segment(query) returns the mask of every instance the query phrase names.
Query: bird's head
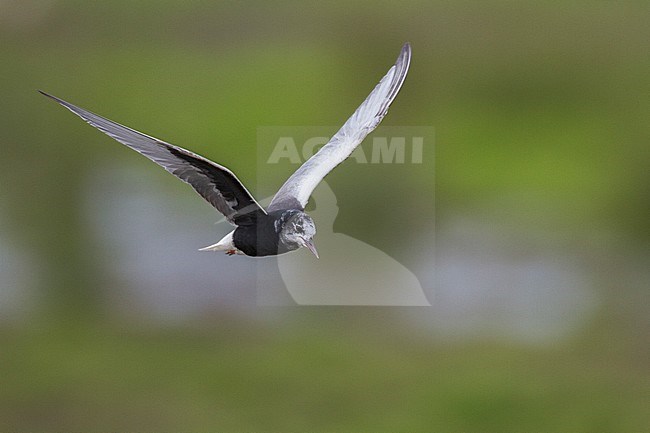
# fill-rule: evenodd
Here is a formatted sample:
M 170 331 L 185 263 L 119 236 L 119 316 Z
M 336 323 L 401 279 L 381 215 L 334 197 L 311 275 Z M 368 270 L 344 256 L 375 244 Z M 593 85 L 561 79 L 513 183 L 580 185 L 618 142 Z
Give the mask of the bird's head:
M 315 223 L 309 215 L 301 211 L 297 211 L 292 213 L 283 225 L 280 233 L 280 237 L 284 244 L 288 246 L 292 249 L 297 249 L 303 247 L 307 248 L 318 258 L 319 256 L 313 242 L 313 238 L 316 233 Z

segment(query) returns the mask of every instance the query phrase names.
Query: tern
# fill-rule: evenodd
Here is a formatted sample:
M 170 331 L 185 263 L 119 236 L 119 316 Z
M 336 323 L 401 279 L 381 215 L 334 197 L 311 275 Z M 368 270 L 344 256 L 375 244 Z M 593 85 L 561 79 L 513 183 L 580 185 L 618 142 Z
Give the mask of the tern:
M 236 228 L 216 243 L 201 249 L 201 251 L 225 251 L 227 255 L 241 254 L 255 257 L 277 255 L 306 247 L 318 258 L 318 254 L 313 240 L 316 230 L 314 221 L 304 210 L 314 189 L 328 173 L 345 160 L 386 115 L 390 105 L 398 93 L 406 77 L 411 57 L 411 46 L 405 42 L 395 63 L 363 102 L 341 128 L 322 148 L 295 171 L 276 193 L 267 209 L 262 208 L 245 187 L 229 169 L 192 152 L 135 130 L 88 111 L 42 91 L 38 91 L 57 102 L 97 129 L 130 148 L 140 153 L 191 186 L 194 190 L 214 207 Z

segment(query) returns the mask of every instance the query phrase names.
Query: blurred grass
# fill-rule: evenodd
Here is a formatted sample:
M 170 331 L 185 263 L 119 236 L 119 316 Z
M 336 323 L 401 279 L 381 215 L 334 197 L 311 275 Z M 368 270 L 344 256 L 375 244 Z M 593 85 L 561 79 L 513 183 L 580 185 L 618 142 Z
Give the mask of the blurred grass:
M 423 342 L 421 338 L 398 331 L 388 315 L 375 314 L 373 320 L 359 319 L 358 315 L 332 310 L 326 315 L 320 313 L 315 327 L 313 314 L 281 324 L 242 325 L 239 321 L 220 320 L 215 326 L 161 330 L 143 328 L 87 327 L 81 328 L 39 327 L 0 334 L 0 344 L 12 350 L 0 353 L 0 366 L 5 373 L 0 394 L 0 428 L 4 431 L 109 431 L 138 430 L 161 431 L 312 431 L 316 432 L 373 431 L 519 432 L 524 431 L 565 432 L 642 432 L 650 421 L 647 410 L 650 375 L 638 349 L 628 346 L 613 348 L 601 345 L 588 346 L 573 341 L 556 348 L 514 346 L 493 341 L 455 343 Z

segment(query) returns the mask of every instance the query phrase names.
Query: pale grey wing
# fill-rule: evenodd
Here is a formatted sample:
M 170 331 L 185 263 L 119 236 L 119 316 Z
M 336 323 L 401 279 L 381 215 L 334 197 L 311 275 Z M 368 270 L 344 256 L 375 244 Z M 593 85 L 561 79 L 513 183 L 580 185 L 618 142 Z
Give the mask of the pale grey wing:
M 299 208 L 304 209 L 313 191 L 320 181 L 333 169 L 347 158 L 369 133 L 375 129 L 387 113 L 389 107 L 399 91 L 406 77 L 410 62 L 411 54 L 410 44 L 405 43 L 396 62 L 364 101 L 336 134 L 314 155 L 299 168 L 284 184 L 276 194 L 268 208 L 269 212 L 282 209 Z
M 266 213 L 232 172 L 226 168 L 189 151 L 144 134 L 95 114 L 41 91 L 42 94 L 54 100 L 80 117 L 88 123 L 116 140 L 140 153 L 156 163 L 194 188 L 200 195 L 225 216 L 228 221 L 236 225 L 247 225 L 252 224 L 259 213 Z

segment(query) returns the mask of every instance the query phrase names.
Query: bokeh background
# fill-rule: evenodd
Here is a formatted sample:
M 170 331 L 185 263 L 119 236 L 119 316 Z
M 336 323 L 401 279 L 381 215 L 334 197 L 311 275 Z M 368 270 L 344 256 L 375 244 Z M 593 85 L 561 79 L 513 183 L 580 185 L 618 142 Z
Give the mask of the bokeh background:
M 650 425 L 649 263 L 650 11 L 647 2 L 273 2 L 0 0 L 0 431 L 248 431 L 641 432 Z M 340 125 L 394 60 L 402 43 L 409 40 L 415 52 L 409 77 L 384 124 L 435 127 L 435 158 L 427 149 L 425 164 L 396 183 L 388 166 L 358 169 L 342 166 L 329 180 L 340 208 L 335 230 L 378 247 L 409 266 L 425 284 L 432 308 L 257 307 L 256 279 L 246 258 L 199 254 L 196 249 L 220 238 L 229 228 L 213 224 L 219 217 L 184 185 L 36 93 L 38 88 L 226 164 L 261 197 L 274 190 L 288 173 L 279 170 L 276 185 L 257 184 L 257 129 L 264 125 Z M 392 195 L 413 210 L 399 218 L 381 210 Z

